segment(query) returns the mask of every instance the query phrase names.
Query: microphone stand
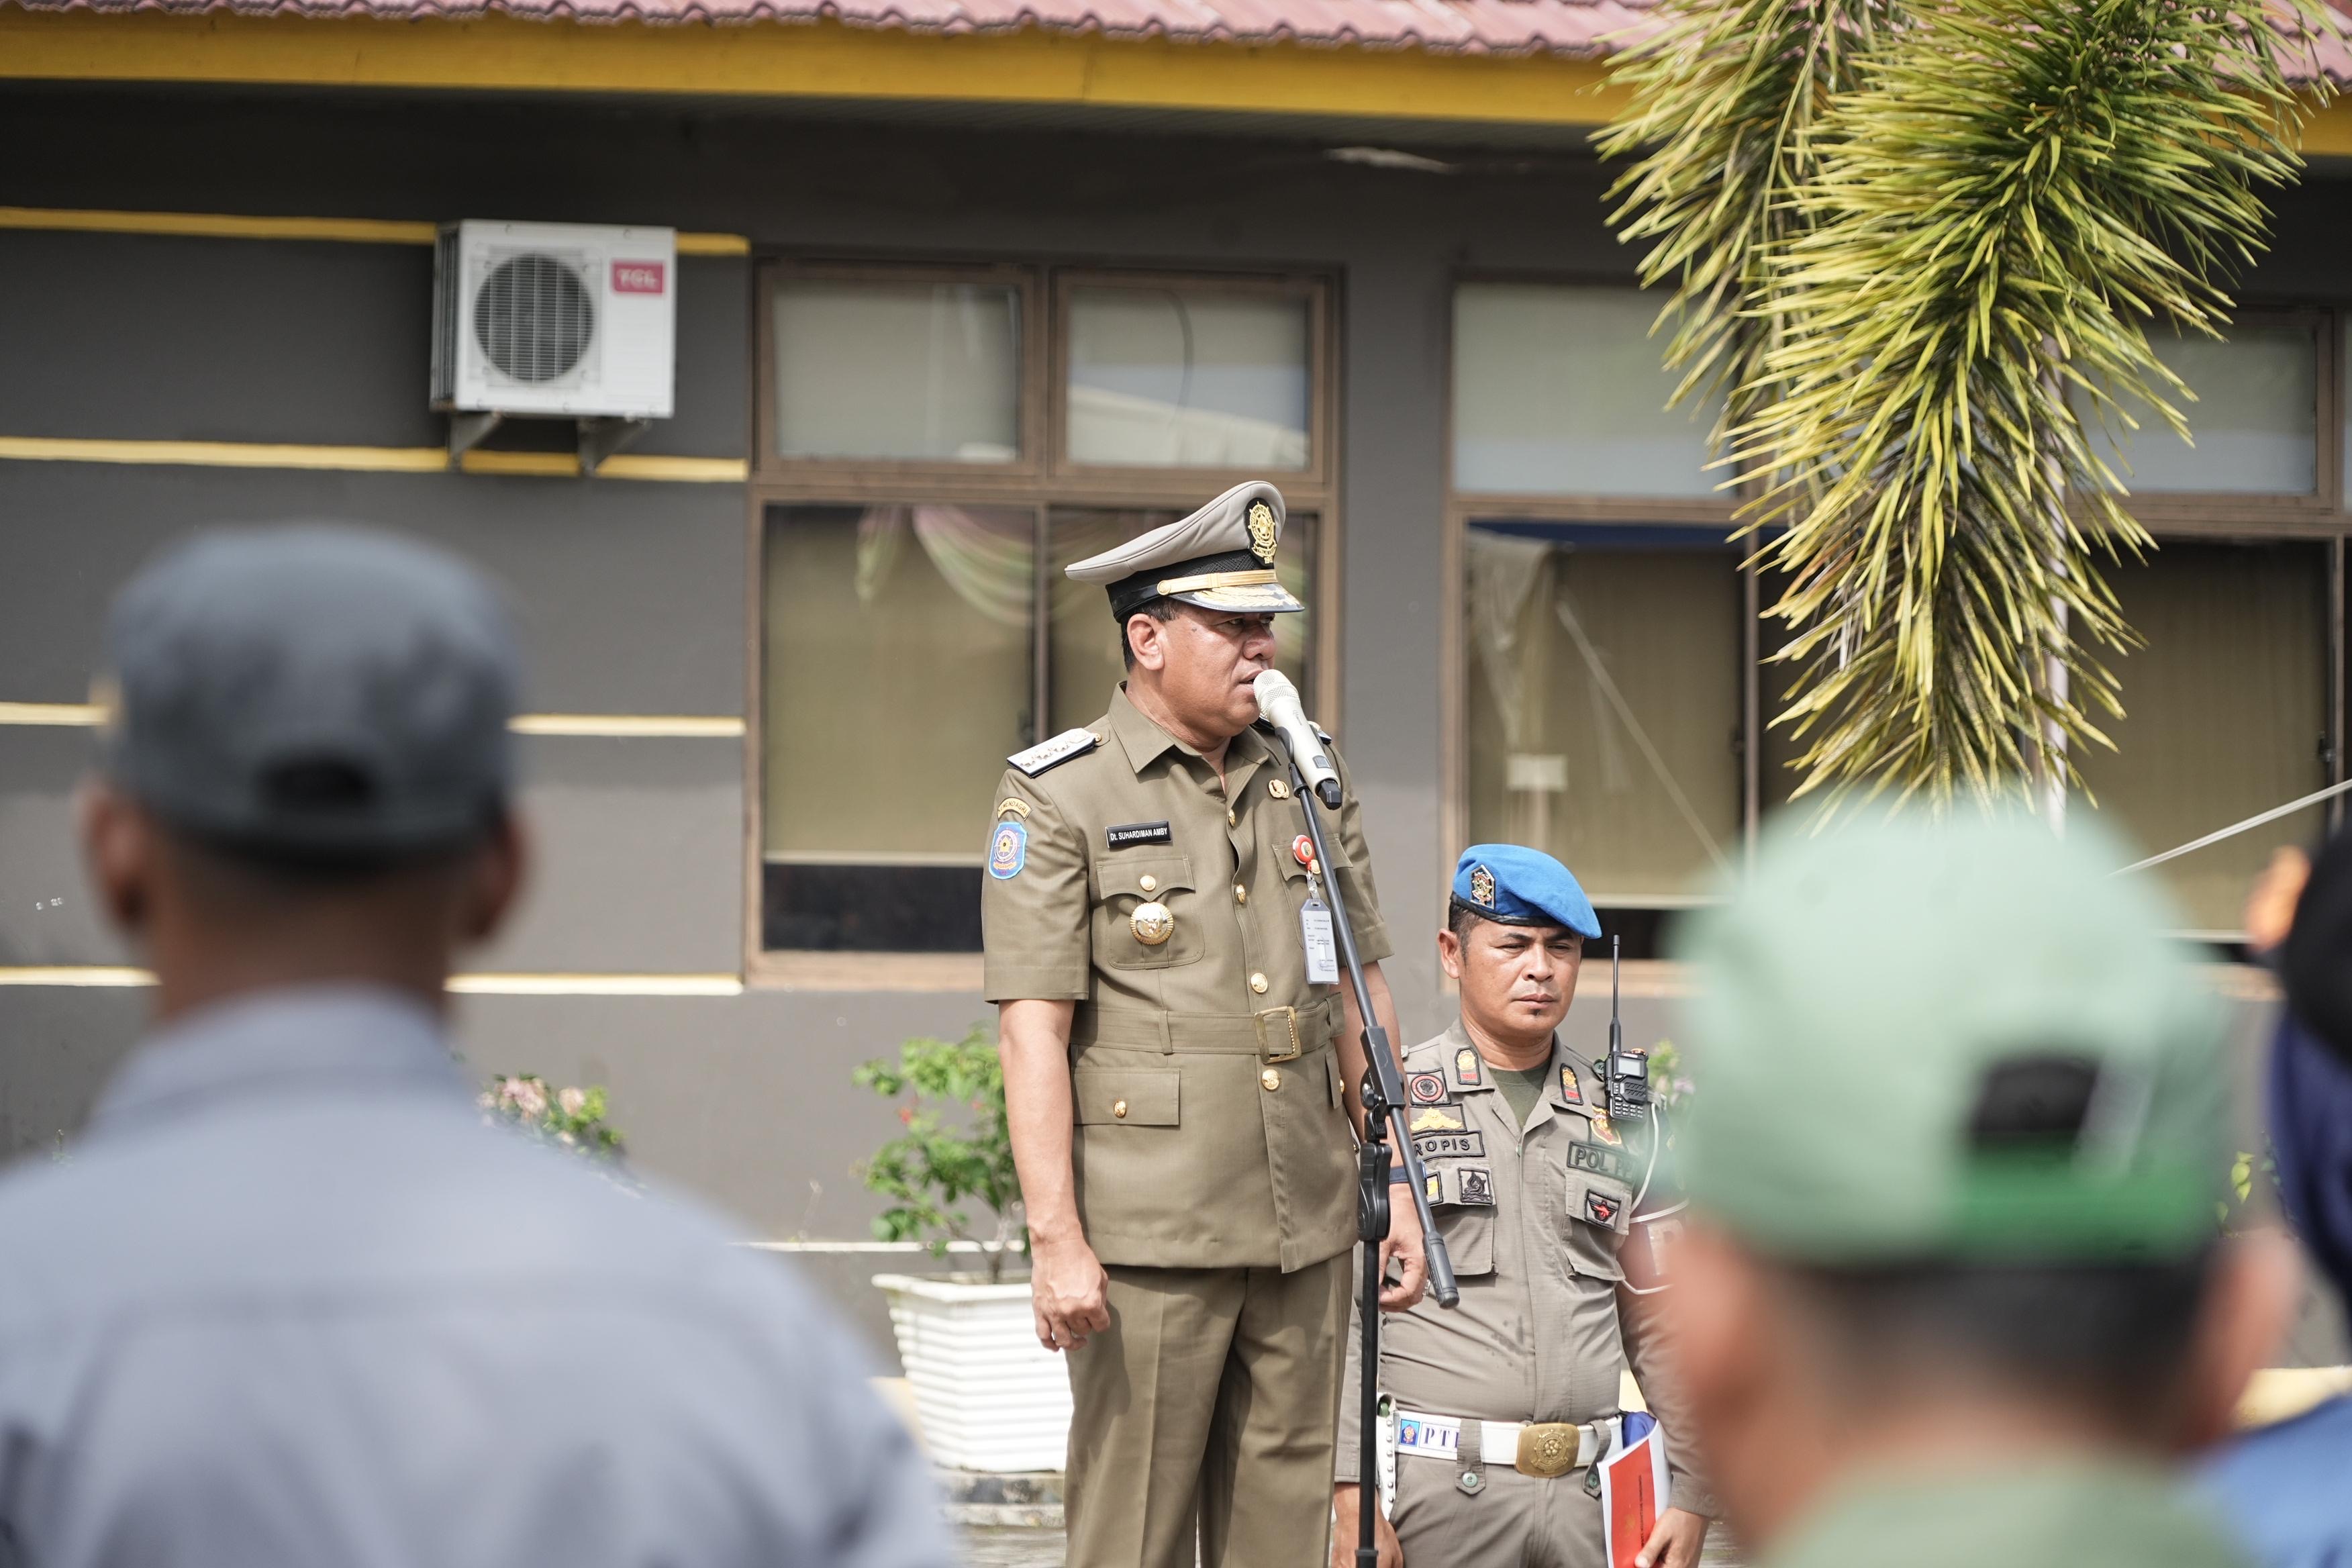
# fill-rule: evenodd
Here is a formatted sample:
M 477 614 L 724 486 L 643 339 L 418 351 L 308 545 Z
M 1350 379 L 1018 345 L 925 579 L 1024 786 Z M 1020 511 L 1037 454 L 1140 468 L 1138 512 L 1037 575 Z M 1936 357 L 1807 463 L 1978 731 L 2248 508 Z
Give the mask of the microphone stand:
M 1378 1416 L 1380 1293 L 1384 1273 L 1379 1247 L 1391 1230 L 1390 1136 L 1393 1136 L 1423 1232 L 1429 1289 L 1444 1309 L 1455 1308 L 1460 1295 L 1447 1249 L 1430 1208 L 1424 1167 L 1411 1141 L 1406 1097 L 1388 1036 L 1374 1009 L 1341 890 L 1335 876 L 1316 804 L 1291 748 L 1284 742 L 1280 750 L 1289 767 L 1291 786 L 1300 804 L 1317 862 L 1317 874 L 1327 880 L 1338 943 L 1359 1007 L 1368 1068 L 1360 1089 L 1365 1120 L 1359 1162 L 1359 1235 L 1363 1252 L 1360 1302 L 1361 1376 L 1359 1430 L 1359 1540 L 1355 1568 L 1378 1568 L 1375 1521 L 1379 1507 Z

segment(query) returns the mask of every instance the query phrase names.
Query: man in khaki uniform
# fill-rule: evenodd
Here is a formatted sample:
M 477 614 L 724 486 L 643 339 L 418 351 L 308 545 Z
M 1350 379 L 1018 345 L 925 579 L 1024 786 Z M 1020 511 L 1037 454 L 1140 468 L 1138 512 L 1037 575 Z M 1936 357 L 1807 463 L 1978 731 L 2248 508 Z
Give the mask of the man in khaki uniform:
M 997 793 L 982 901 L 988 997 L 999 1003 L 1010 1126 L 1030 1226 L 1036 1326 L 1042 1343 L 1068 1352 L 1075 1403 L 1066 1500 L 1071 1568 L 1191 1568 L 1196 1545 L 1207 1568 L 1295 1568 L 1322 1561 L 1356 1205 L 1352 1128 L 1360 1125 L 1361 1023 L 1335 973 L 1311 979 L 1301 921 L 1311 899 L 1346 898 L 1376 1007 L 1395 1028 L 1377 961 L 1392 951 L 1380 916 L 1356 798 L 1344 773 L 1329 868 L 1296 850 L 1305 826 L 1279 752 L 1262 729 L 1251 682 L 1274 661 L 1271 616 L 1304 608 L 1275 579 L 1284 501 L 1270 484 L 1239 485 L 1192 515 L 1068 569 L 1073 579 L 1105 584 L 1125 643 L 1129 674 L 1102 719 L 1013 756 Z M 1419 1228 L 1408 1208 L 1387 1243 L 1404 1267 L 1391 1306 L 1419 1298 L 1423 1266 Z
M 1672 1496 L 1642 1554 L 1651 1568 L 1687 1568 L 1698 1558 L 1712 1506 L 1681 1458 L 1688 1441 L 1654 1335 L 1625 1290 L 1620 1255 L 1648 1164 L 1649 1129 L 1612 1126 L 1601 1075 L 1560 1045 L 1555 1033 L 1573 997 L 1584 941 L 1601 934 L 1591 906 L 1572 875 L 1554 858 L 1514 845 L 1475 845 L 1460 858 L 1440 959 L 1460 987 L 1461 1018 L 1444 1034 L 1405 1053 L 1404 1083 L 1416 1149 L 1427 1166 L 1430 1199 L 1461 1288 L 1458 1309 L 1443 1312 L 1429 1301 L 1391 1320 L 1382 1338 L 1380 1388 L 1394 1403 L 1394 1517 L 1380 1523 L 1381 1563 L 1413 1568 L 1605 1568 L 1602 1512 L 1591 1464 L 1610 1451 L 1619 1420 L 1621 1375 L 1631 1365 L 1666 1430 Z M 1344 1400 L 1334 1501 L 1339 1528 L 1335 1568 L 1351 1568 L 1358 1521 L 1358 1400 Z M 1350 1325 L 1345 1386 L 1357 1387 L 1359 1338 Z

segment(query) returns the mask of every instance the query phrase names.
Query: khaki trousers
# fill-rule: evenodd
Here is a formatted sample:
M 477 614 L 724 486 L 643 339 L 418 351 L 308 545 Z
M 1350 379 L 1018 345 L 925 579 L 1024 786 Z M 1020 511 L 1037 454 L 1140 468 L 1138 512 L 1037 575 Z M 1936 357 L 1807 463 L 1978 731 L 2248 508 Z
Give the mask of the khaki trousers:
M 1196 1538 L 1202 1568 L 1322 1568 L 1328 1562 L 1333 1456 L 1349 1283 L 1348 1253 L 1286 1275 L 1275 1268 L 1194 1269 L 1108 1267 L 1110 1328 L 1069 1356 L 1074 1407 L 1066 1485 L 1069 1568 L 1192 1568 Z
M 1515 1470 L 1507 1455 L 1501 1463 L 1484 1463 L 1478 1492 L 1465 1495 L 1458 1484 L 1464 1467 L 1437 1458 L 1400 1455 L 1397 1460 L 1397 1494 L 1392 1518 L 1407 1568 L 1606 1568 L 1601 1505 L 1585 1491 L 1583 1468 L 1555 1478 L 1531 1477 Z

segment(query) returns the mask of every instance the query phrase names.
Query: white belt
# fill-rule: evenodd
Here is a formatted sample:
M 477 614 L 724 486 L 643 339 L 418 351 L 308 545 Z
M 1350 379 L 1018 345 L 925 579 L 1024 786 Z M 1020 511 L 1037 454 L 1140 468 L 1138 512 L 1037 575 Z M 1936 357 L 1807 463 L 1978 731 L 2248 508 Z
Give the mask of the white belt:
M 1585 1424 L 1476 1421 L 1482 1461 L 1500 1464 L 1507 1455 L 1514 1468 L 1529 1475 L 1553 1478 L 1600 1461 L 1617 1442 L 1622 1417 Z M 1462 1433 L 1467 1419 L 1396 1409 L 1396 1451 L 1401 1454 L 1459 1462 Z

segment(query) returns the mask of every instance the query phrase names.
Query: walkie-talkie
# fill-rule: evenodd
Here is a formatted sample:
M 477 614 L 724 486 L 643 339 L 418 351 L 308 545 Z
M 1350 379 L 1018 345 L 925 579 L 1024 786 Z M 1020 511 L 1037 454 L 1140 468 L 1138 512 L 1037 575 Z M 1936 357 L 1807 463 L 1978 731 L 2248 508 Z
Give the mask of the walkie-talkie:
M 1612 1014 L 1609 1028 L 1608 1051 L 1601 1067 L 1608 1114 L 1612 1121 L 1645 1119 L 1651 1110 L 1646 1052 L 1628 1050 L 1623 1044 L 1620 1002 L 1620 939 L 1612 937 Z

